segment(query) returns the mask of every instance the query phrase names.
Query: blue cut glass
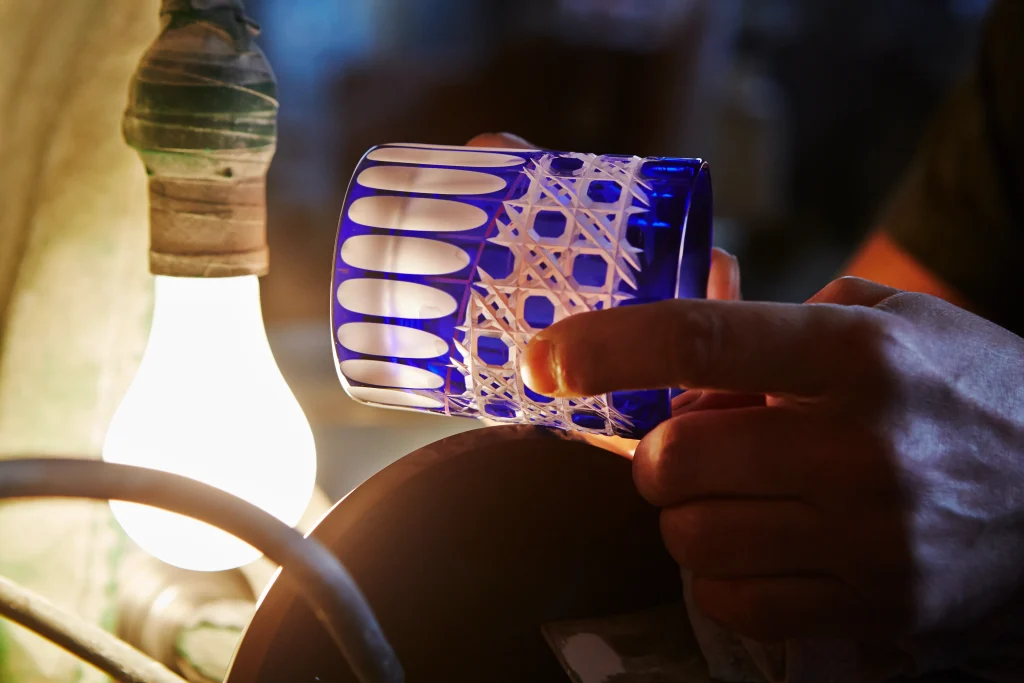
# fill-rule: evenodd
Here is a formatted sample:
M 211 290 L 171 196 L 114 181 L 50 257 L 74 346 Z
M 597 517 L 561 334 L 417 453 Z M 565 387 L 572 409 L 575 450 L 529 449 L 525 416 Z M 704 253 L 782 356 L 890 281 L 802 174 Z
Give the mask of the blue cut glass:
M 332 324 L 339 377 L 351 398 L 366 404 L 636 438 L 643 436 L 670 415 L 670 390 L 631 391 L 578 399 L 552 399 L 535 393 L 521 381 L 520 356 L 535 333 L 572 314 L 671 299 L 705 297 L 710 266 L 712 201 L 708 164 L 698 159 L 599 155 L 541 150 L 468 148 L 408 143 L 376 146 L 363 157 L 350 184 L 340 220 L 333 277 Z
M 555 315 L 555 307 L 553 302 L 547 296 L 541 295 L 532 295 L 525 298 L 523 306 L 524 318 L 525 323 L 530 327 L 536 330 L 543 329 L 553 324 Z

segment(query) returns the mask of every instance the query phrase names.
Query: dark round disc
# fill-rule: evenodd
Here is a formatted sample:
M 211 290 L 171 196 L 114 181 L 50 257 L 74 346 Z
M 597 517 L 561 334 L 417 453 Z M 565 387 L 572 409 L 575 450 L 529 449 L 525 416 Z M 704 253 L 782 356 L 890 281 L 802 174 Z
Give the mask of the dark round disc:
M 406 670 L 406 680 L 464 683 L 565 683 L 568 679 L 542 636 L 541 624 L 556 620 L 612 616 L 681 599 L 678 569 L 660 543 L 657 510 L 641 499 L 633 486 L 629 460 L 563 434 L 530 427 L 502 426 L 458 434 L 411 453 L 374 476 L 337 504 L 311 533 L 340 557 L 366 596 Z M 226 683 L 341 682 L 354 681 L 341 655 L 303 601 L 280 578 L 269 587 L 237 651 Z

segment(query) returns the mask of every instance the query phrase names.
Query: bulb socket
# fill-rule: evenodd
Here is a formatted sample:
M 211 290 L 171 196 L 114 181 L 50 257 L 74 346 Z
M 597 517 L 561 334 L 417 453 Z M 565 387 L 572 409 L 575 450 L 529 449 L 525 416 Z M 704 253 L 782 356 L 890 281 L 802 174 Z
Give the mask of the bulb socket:
M 270 266 L 266 235 L 266 175 L 276 149 L 277 98 L 275 77 L 263 53 L 253 40 L 259 28 L 245 16 L 240 0 L 165 0 L 161 9 L 163 30 L 141 59 L 130 86 L 129 99 L 122 124 L 125 140 L 142 158 L 149 180 L 150 216 L 150 269 L 154 274 L 187 277 L 225 277 L 266 274 Z

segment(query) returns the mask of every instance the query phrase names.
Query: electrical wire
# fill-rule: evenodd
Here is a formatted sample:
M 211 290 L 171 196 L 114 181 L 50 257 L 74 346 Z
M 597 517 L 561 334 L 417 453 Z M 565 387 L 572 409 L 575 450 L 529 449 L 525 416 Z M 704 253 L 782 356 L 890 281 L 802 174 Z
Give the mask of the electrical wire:
M 357 679 L 363 683 L 400 683 L 405 680 L 402 667 L 360 590 L 336 557 L 317 541 L 309 539 L 264 511 L 239 498 L 192 479 L 151 469 L 92 460 L 61 458 L 24 458 L 0 461 L 0 499 L 38 498 L 43 497 L 115 500 L 137 503 L 181 514 L 215 526 L 250 544 L 282 567 L 281 579 L 288 581 L 304 599 L 340 649 Z
M 36 633 L 105 673 L 120 683 L 188 683 L 184 679 L 175 674 L 161 664 L 104 630 L 60 609 L 41 596 L 0 576 L 0 614 Z

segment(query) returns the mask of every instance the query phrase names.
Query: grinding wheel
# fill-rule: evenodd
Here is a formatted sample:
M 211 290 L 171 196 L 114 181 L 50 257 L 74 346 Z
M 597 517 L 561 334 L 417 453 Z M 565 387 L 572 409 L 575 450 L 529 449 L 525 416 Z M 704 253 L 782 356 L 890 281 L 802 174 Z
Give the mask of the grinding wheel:
M 311 533 L 341 559 L 365 594 L 405 667 L 407 681 L 443 681 L 447 683 L 565 683 L 569 680 L 542 636 L 541 625 L 556 620 L 605 617 L 682 600 L 678 569 L 660 543 L 657 510 L 641 499 L 633 486 L 629 460 L 564 434 L 531 427 L 503 426 L 462 433 L 417 450 L 378 473 L 337 504 Z M 276 580 L 265 594 L 235 656 L 226 683 L 345 682 L 354 680 L 341 656 L 303 601 L 282 581 Z

